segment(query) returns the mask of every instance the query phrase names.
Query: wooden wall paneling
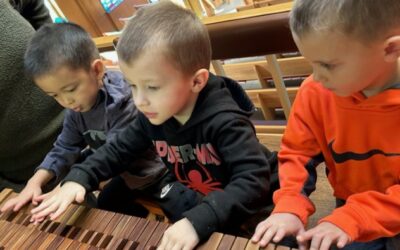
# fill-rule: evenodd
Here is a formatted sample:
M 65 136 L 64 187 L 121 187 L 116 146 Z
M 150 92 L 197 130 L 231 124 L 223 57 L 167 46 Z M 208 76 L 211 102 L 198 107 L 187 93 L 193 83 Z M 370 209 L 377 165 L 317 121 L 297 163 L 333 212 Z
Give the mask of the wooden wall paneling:
M 98 37 L 103 36 L 103 33 L 117 31 L 123 29 L 124 23 L 120 21 L 120 18 L 125 18 L 131 16 L 135 11 L 135 5 L 141 5 L 149 2 L 146 0 L 126 0 L 110 13 L 106 13 L 99 0 L 55 0 L 58 5 L 69 21 L 76 23 L 82 26 L 90 33 L 92 37 Z
M 119 30 L 123 30 L 122 29 L 124 25 L 124 22 L 120 21 L 120 18 L 126 18 L 131 16 L 135 13 L 136 9 L 135 6 L 140 5 L 146 4 L 149 2 L 146 0 L 126 0 L 122 3 L 110 13 L 109 12 L 109 16 Z
M 81 8 L 76 2 L 75 0 L 55 0 L 59 7 L 62 11 L 69 21 L 76 23 L 80 25 L 88 32 L 89 32 L 92 37 L 97 37 L 102 35 L 101 32 L 96 25 L 89 20 L 85 15 Z
M 100 37 L 105 32 L 116 31 L 119 29 L 118 28 L 110 17 L 108 13 L 106 13 L 104 9 L 99 0 L 73 0 L 76 2 L 80 5 L 83 12 L 87 12 L 85 14 L 98 29 L 101 32 Z

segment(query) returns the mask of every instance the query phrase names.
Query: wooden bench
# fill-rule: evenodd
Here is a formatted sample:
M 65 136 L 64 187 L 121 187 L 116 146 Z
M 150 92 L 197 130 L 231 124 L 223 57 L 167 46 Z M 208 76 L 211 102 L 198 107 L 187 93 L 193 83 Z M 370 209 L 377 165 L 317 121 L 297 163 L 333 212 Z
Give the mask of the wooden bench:
M 266 82 L 267 79 L 272 79 L 272 73 L 268 70 L 269 66 L 267 60 L 254 60 L 256 61 L 243 62 L 227 64 L 223 64 L 223 69 L 226 75 L 237 81 L 259 80 L 262 88 L 266 88 L 270 87 Z M 284 78 L 289 77 L 309 76 L 312 72 L 312 66 L 307 62 L 305 58 L 301 56 L 295 56 L 297 57 L 283 58 L 277 58 L 278 64 Z M 215 72 L 214 68 L 212 66 L 210 71 Z
M 267 89 L 246 90 L 247 95 L 248 95 L 256 107 L 261 109 L 265 119 L 274 119 L 275 115 L 275 109 L 282 106 L 280 96 L 279 98 L 278 90 L 274 88 Z M 286 89 L 290 102 L 293 102 L 298 91 L 299 87 L 292 87 Z

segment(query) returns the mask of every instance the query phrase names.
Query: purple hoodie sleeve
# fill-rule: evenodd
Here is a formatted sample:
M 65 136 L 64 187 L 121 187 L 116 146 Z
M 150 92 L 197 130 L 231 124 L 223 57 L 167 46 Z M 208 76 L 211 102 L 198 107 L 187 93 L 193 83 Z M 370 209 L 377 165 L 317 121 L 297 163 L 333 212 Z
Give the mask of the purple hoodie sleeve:
M 81 150 L 84 148 L 85 144 L 83 138 L 77 128 L 76 122 L 76 117 L 71 111 L 67 110 L 63 125 L 63 128 L 61 133 L 58 137 L 52 149 L 46 156 L 42 163 L 41 163 L 37 169 L 45 169 L 51 171 L 55 174 L 55 181 L 59 182 L 62 177 L 68 172 L 70 168 L 76 161 L 79 158 Z

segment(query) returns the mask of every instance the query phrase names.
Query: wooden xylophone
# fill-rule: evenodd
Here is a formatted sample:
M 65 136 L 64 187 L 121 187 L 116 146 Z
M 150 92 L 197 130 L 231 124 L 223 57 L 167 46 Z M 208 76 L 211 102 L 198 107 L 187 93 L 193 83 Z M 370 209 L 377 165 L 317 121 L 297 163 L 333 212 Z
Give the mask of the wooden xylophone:
M 29 222 L 30 216 L 31 205 L 25 207 L 18 212 L 7 212 L 0 214 L 0 249 L 119 249 L 156 249 L 161 239 L 164 232 L 170 224 L 96 209 L 74 204 L 71 204 L 64 214 L 54 221 L 46 220 L 38 225 L 34 225 Z M 203 250 L 221 249 L 248 250 L 258 250 L 259 246 L 251 243 L 248 239 L 220 233 L 214 233 L 209 240 L 197 248 Z M 17 196 L 11 189 L 5 189 L 0 194 L 0 206 L 10 199 Z M 271 244 L 264 250 L 290 250 L 290 248 Z

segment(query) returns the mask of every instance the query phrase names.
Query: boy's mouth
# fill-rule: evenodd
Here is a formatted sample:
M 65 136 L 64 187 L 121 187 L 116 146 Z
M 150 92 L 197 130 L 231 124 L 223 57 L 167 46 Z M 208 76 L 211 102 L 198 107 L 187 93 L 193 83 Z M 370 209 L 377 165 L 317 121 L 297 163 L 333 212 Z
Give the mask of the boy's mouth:
M 150 119 L 155 118 L 157 115 L 157 113 L 151 112 L 143 112 L 146 117 Z
M 79 106 L 77 107 L 72 108 L 72 110 L 76 112 L 80 112 L 81 111 L 81 107 Z

